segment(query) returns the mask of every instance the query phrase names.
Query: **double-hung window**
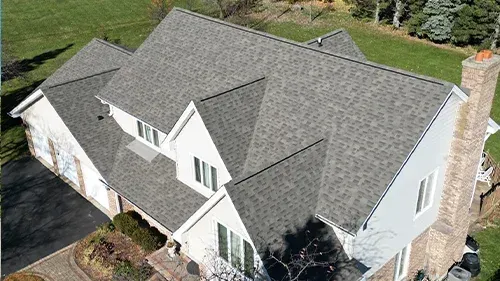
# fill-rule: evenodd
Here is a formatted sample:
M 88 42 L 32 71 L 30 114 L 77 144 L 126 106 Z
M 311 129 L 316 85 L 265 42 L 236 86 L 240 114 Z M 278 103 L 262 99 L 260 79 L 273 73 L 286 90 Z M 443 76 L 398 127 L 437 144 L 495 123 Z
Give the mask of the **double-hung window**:
M 253 278 L 254 272 L 254 252 L 252 246 L 238 235 L 231 231 L 226 227 L 219 223 L 217 223 L 218 253 L 219 256 L 233 267 L 245 275 L 246 277 Z
M 137 121 L 137 126 L 138 136 L 142 138 L 156 146 L 159 147 L 159 136 L 158 131 L 147 124 L 144 123 L 138 120 Z
M 415 215 L 418 215 L 424 212 L 431 204 L 437 178 L 437 169 L 430 174 L 426 177 L 420 181 L 419 186 L 417 202 L 416 208 Z
M 214 167 L 196 157 L 194 157 L 194 162 L 195 180 L 200 183 L 201 183 L 206 187 L 214 191 L 218 190 L 217 189 L 217 169 Z
M 396 255 L 395 262 L 396 262 L 395 266 L 394 279 L 395 281 L 399 281 L 406 277 L 408 269 L 408 265 L 409 255 L 410 245 L 409 245 L 404 248 Z

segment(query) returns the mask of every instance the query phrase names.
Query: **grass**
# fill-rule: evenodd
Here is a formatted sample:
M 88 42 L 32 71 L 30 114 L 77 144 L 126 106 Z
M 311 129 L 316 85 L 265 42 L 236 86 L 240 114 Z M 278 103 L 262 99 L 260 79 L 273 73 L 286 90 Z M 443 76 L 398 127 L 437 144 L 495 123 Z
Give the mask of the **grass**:
M 481 225 L 484 229 L 474 234 L 474 238 L 479 242 L 480 246 L 481 272 L 476 281 L 496 281 L 500 280 L 500 205 L 497 205 L 488 216 L 480 221 L 479 225 Z
M 11 55 L 28 62 L 29 68 L 22 79 L 17 77 L 2 84 L 2 135 L 0 155 L 2 164 L 25 154 L 27 150 L 24 132 L 18 121 L 7 117 L 6 113 L 36 87 L 42 81 L 63 64 L 94 37 L 104 37 L 130 47 L 138 47 L 154 27 L 148 16 L 148 0 L 90 0 L 82 1 L 70 0 L 66 1 L 58 0 L 33 1 L 28 0 L 8 0 L 3 5 L 3 47 L 10 51 Z M 305 41 L 338 28 L 346 28 L 368 59 L 375 62 L 442 79 L 459 84 L 461 75 L 461 61 L 468 56 L 463 51 L 441 48 L 414 40 L 407 40 L 399 35 L 353 19 L 347 12 L 341 10 L 331 13 L 325 13 L 316 18 L 312 23 L 308 23 L 308 12 L 291 12 L 276 20 L 267 20 L 255 27 L 260 30 L 298 41 Z M 215 9 L 201 0 L 175 0 L 175 5 L 212 15 L 216 14 Z M 500 133 L 491 137 L 485 147 L 500 162 Z M 497 89 L 491 116 L 500 123 L 500 85 Z

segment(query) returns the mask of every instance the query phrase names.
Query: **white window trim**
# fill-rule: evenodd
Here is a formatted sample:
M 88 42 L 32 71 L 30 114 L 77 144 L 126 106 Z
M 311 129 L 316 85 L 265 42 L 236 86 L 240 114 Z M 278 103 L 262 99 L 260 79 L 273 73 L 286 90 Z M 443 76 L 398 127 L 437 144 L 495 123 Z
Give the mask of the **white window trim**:
M 137 139 L 138 139 L 145 144 L 159 151 L 162 143 L 160 140 L 160 131 L 154 127 L 147 123 L 143 121 L 136 118 L 135 124 L 136 138 Z M 151 129 L 151 136 L 152 142 L 147 141 L 146 137 L 146 132 L 145 127 L 146 125 L 150 127 Z M 139 135 L 138 123 L 136 122 L 141 122 L 142 124 L 144 138 Z M 153 130 L 157 130 L 158 140 L 158 145 L 157 147 L 154 143 L 154 135 Z
M 416 206 L 415 204 L 414 213 L 414 221 L 417 219 L 429 209 L 433 206 L 434 200 L 434 195 L 436 188 L 438 180 L 439 172 L 439 167 L 429 173 L 418 182 L 417 187 L 417 192 L 416 203 L 417 205 L 418 203 L 418 197 L 420 189 L 420 182 L 428 178 L 434 173 L 435 173 L 434 181 L 431 185 L 431 192 L 429 193 L 431 197 L 428 206 L 424 206 L 419 212 L 416 212 Z M 425 203 L 427 188 L 430 186 L 427 182 L 425 187 L 422 200 L 422 204 L 426 204 Z
M 402 252 L 404 248 L 396 254 L 395 266 L 394 275 L 394 281 L 399 281 L 403 280 L 407 277 L 409 265 L 409 261 L 411 249 L 411 243 L 404 247 L 407 249 L 405 254 L 405 258 L 403 268 L 403 274 L 399 274 L 399 267 L 401 260 L 401 252 Z M 398 257 L 400 258 L 398 260 L 397 256 Z
M 216 258 L 225 265 L 234 270 L 243 278 L 247 281 L 251 281 L 255 279 L 253 279 L 248 277 L 239 269 L 232 266 L 231 262 L 231 240 L 230 233 L 232 232 L 237 235 L 240 239 L 241 250 L 240 255 L 240 259 L 243 263 L 244 268 L 244 240 L 252 247 L 254 254 L 253 259 L 254 264 L 253 266 L 255 270 L 256 266 L 256 260 L 255 255 L 256 251 L 252 244 L 248 241 L 244 239 L 242 235 L 225 224 L 214 218 L 212 218 L 215 235 L 215 246 Z M 219 223 L 226 228 L 227 232 L 227 237 L 228 243 L 227 247 L 228 253 L 228 260 L 226 260 L 220 256 L 219 251 L 218 225 Z
M 220 187 L 219 182 L 219 177 L 218 179 L 219 173 L 219 169 L 214 165 L 206 161 L 201 159 L 200 157 L 193 155 L 191 155 L 191 159 L 192 175 L 193 178 L 195 183 L 199 186 L 206 190 L 208 190 L 212 192 L 213 193 L 217 191 Z M 209 172 L 210 176 L 209 177 L 209 181 L 210 187 L 205 186 L 203 183 L 203 162 L 204 162 L 209 165 Z M 200 162 L 200 170 L 201 182 L 196 181 L 196 171 L 194 163 L 194 158 L 197 158 Z M 217 185 L 214 191 L 214 187 L 212 185 L 213 181 L 212 180 L 212 167 L 216 169 L 217 177 L 216 176 Z

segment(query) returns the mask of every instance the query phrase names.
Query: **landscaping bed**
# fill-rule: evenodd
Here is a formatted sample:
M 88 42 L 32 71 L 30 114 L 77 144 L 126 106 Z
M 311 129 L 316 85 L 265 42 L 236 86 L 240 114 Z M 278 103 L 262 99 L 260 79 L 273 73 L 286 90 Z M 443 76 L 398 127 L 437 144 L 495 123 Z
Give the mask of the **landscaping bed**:
M 3 280 L 6 281 L 44 281 L 46 280 L 41 277 L 30 273 L 16 273 L 9 275 Z
M 101 226 L 93 233 L 83 239 L 76 245 L 75 252 L 75 260 L 78 265 L 92 280 L 101 281 L 118 280 L 122 281 L 135 280 L 139 281 L 146 280 L 154 274 L 154 270 L 146 261 L 146 256 L 163 246 L 167 238 L 143 221 L 137 213 L 133 212 L 119 214 L 113 219 L 113 223 L 108 223 Z M 128 227 L 124 233 L 124 225 Z

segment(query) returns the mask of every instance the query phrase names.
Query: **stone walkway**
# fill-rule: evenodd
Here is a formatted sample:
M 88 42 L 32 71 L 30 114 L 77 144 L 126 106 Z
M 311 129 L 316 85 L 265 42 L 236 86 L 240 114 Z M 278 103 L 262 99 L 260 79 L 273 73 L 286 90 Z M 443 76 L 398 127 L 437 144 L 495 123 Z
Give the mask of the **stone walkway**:
M 76 243 L 66 247 L 36 262 L 21 270 L 23 272 L 29 272 L 43 277 L 47 281 L 69 280 L 76 281 L 92 281 L 76 264 L 73 257 L 74 250 Z

